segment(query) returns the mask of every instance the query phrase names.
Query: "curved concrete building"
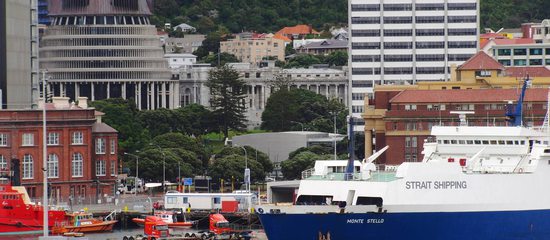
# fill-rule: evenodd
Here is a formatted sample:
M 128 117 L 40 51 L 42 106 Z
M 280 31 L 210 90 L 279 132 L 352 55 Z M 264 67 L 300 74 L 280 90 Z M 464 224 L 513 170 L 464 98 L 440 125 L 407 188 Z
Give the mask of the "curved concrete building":
M 149 19 L 152 7 L 152 0 L 49 0 L 49 13 L 52 21 L 41 41 L 40 56 L 41 61 L 40 66 L 48 71 L 50 93 L 56 96 L 67 96 L 74 100 L 80 97 L 88 97 L 91 101 L 109 98 L 133 98 L 140 109 L 172 108 L 178 107 L 179 97 L 178 81 L 172 79 L 155 27 L 151 25 Z

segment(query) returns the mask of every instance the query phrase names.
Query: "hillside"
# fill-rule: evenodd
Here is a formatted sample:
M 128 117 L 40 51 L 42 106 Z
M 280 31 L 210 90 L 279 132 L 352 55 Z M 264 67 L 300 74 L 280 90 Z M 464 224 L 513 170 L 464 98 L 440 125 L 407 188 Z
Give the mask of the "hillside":
M 157 26 L 161 26 L 166 22 L 171 22 L 173 26 L 183 22 L 188 23 L 198 28 L 199 32 L 207 33 L 218 28 L 218 26 L 223 26 L 232 32 L 238 32 L 252 30 L 259 32 L 274 32 L 285 26 L 308 23 L 312 25 L 319 30 L 327 29 L 333 25 L 347 25 L 347 0 L 155 0 L 155 15 L 152 19 Z M 496 30 L 502 28 L 514 28 L 519 27 L 521 23 L 532 21 L 539 22 L 546 18 L 550 18 L 550 0 L 481 0 L 481 28 L 490 27 Z

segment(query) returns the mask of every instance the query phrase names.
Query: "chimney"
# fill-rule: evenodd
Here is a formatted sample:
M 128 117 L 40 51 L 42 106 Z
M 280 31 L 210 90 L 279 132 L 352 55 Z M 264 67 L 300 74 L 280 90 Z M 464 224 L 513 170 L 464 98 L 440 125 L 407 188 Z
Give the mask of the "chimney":
M 70 101 L 69 103 L 70 98 L 68 97 L 52 97 L 52 102 L 55 108 L 58 109 L 66 109 L 70 108 Z
M 522 38 L 533 38 L 533 34 L 532 27 L 533 23 L 523 23 L 521 26 L 522 34 Z
M 86 97 L 78 97 L 77 100 L 77 106 L 78 106 L 83 109 L 87 109 L 88 107 L 88 100 L 87 102 L 88 98 Z

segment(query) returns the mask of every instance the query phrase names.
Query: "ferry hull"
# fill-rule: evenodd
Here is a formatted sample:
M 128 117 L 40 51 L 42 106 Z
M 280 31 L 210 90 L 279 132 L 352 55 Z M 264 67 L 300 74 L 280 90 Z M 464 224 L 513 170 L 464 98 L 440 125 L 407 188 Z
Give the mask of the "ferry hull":
M 500 240 L 550 239 L 550 210 L 532 210 L 528 211 L 464 212 L 394 213 L 350 213 L 340 214 L 336 213 L 316 214 L 258 214 L 269 240 L 284 240 L 293 239 L 308 240 L 329 239 L 333 240 L 346 239 L 383 239 L 387 240 L 396 239 L 401 240 L 405 239 L 456 240 L 472 239 L 487 240 L 491 239 Z

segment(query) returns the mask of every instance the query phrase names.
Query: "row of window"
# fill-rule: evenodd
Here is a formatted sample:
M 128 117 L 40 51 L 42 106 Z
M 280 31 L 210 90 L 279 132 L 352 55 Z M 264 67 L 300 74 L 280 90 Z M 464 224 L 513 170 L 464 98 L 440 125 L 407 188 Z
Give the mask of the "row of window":
M 441 49 L 445 48 L 445 42 L 417 42 L 413 46 L 413 42 L 384 42 L 384 49 L 412 49 L 414 46 L 418 49 Z M 477 41 L 449 41 L 447 45 L 449 49 L 450 48 L 477 48 Z M 381 49 L 381 42 L 352 42 L 352 49 Z
M 105 58 L 109 57 L 126 58 L 132 57 L 147 58 L 158 58 L 156 57 L 164 58 L 163 53 L 157 49 L 143 49 L 143 47 L 136 46 L 134 49 L 66 49 L 48 50 L 40 51 L 40 58 L 72 58 L 76 57 L 80 58 L 85 57 L 98 57 Z
M 407 16 L 405 17 L 382 17 L 384 18 L 378 17 L 352 17 L 351 20 L 352 24 L 381 24 L 382 19 L 384 24 L 413 24 L 413 16 Z M 445 23 L 445 16 L 415 16 L 415 23 Z M 477 23 L 477 16 L 448 16 L 447 19 L 448 23 Z
M 359 30 L 352 30 L 352 36 L 357 37 L 376 37 L 381 36 L 381 30 L 377 29 L 363 29 Z M 477 34 L 477 29 L 473 28 L 462 28 L 458 29 L 447 29 L 447 34 L 450 36 L 468 36 Z M 445 36 L 445 29 L 415 29 L 416 36 Z M 413 31 L 410 29 L 384 29 L 383 32 L 384 36 L 413 36 Z
M 158 39 L 151 37 L 146 38 L 81 38 L 59 39 L 44 39 L 41 43 L 41 47 L 54 47 L 58 46 L 62 47 L 75 46 L 145 46 L 154 47 L 158 46 Z
M 84 35 L 88 36 L 93 35 L 95 36 L 100 35 L 131 35 L 150 36 L 154 36 L 156 33 L 156 29 L 152 26 L 133 27 L 119 26 L 73 26 L 69 27 L 52 27 L 47 29 L 46 36 L 56 36 L 79 35 Z
M 506 66 L 537 66 L 550 65 L 550 59 L 540 59 L 528 59 L 530 60 L 524 59 L 519 59 L 509 60 L 503 59 L 505 60 L 498 60 L 502 65 Z
M 151 25 L 148 17 L 144 16 L 69 16 L 67 17 L 56 17 L 51 21 L 51 25 Z
M 416 57 L 416 61 L 445 61 L 445 54 L 426 54 L 412 55 L 384 55 L 384 62 L 412 62 L 415 55 Z M 352 55 L 352 62 L 380 62 L 380 55 Z M 469 59 L 473 55 L 469 54 L 448 54 L 448 61 L 464 61 Z
M 22 179 L 34 179 L 34 160 L 31 154 L 26 154 L 23 156 L 22 167 Z M 73 153 L 71 163 L 71 177 L 83 177 L 83 171 L 84 163 L 82 154 L 78 153 Z M 49 154 L 47 161 L 47 178 L 58 178 L 60 166 L 59 165 L 59 159 L 58 155 L 54 154 Z M 106 176 L 106 160 L 96 160 L 96 176 Z M 8 163 L 6 159 L 3 155 L 0 155 L 0 169 L 9 169 Z M 110 167 L 111 176 L 116 176 L 116 161 L 112 161 Z
M 23 133 L 22 136 L 22 141 L 21 145 L 24 146 L 34 146 L 35 144 L 35 140 L 34 133 Z M 60 133 L 55 132 L 51 132 L 47 134 L 47 145 L 59 145 L 60 143 Z M 71 135 L 71 144 L 76 145 L 80 145 L 84 144 L 84 140 L 83 133 L 81 132 L 73 132 Z M 9 140 L 9 135 L 6 133 L 0 133 L 0 146 L 8 146 Z
M 413 67 L 385 67 L 384 70 L 384 74 L 387 75 L 413 74 Z M 445 67 L 416 67 L 416 74 L 445 74 Z M 357 75 L 377 75 L 381 74 L 381 68 L 352 68 L 352 74 Z
M 96 60 L 74 61 L 59 61 L 45 62 L 44 67 L 49 69 L 62 68 L 88 68 L 86 69 L 95 68 L 134 68 L 138 69 L 149 68 L 167 68 L 167 64 L 165 60 L 155 61 L 143 61 L 143 59 L 137 59 L 133 60 Z
M 409 111 L 414 111 L 418 109 L 418 106 L 426 106 L 426 110 L 433 111 L 446 110 L 447 106 L 446 104 L 429 104 L 425 105 L 409 104 L 405 104 L 402 109 Z M 454 110 L 467 110 L 471 111 L 476 110 L 476 104 L 453 104 L 453 105 L 448 106 Z M 478 105 L 478 108 L 483 108 L 483 110 L 501 110 L 505 109 L 505 104 L 501 104 L 494 103 L 488 104 Z M 525 103 L 524 109 L 530 110 L 534 108 L 532 103 Z M 546 104 L 542 104 L 542 108 L 546 110 Z
M 544 53 L 545 51 L 546 55 L 550 55 L 550 48 L 543 49 L 541 48 L 528 48 L 530 49 L 524 48 L 517 48 L 515 49 L 500 49 L 496 50 L 498 56 L 511 56 L 513 52 L 514 57 L 515 56 L 526 56 L 529 52 L 529 55 L 533 55 L 538 56 L 543 55 L 543 51 Z
M 428 3 L 426 4 L 415 4 L 414 9 L 417 11 L 424 11 L 445 10 L 477 10 L 477 3 L 447 3 L 447 9 L 445 9 L 445 3 Z M 379 4 L 351 4 L 351 11 L 357 12 L 360 11 L 379 11 L 383 8 L 383 11 L 412 11 L 413 9 L 413 4 L 382 4 L 382 8 Z
M 437 140 L 438 144 L 451 144 L 470 145 L 525 145 L 525 140 Z M 549 144 L 546 140 L 544 144 Z M 537 141 L 538 144 L 541 141 Z
M 66 79 L 69 80 L 85 79 L 86 80 L 107 79 L 108 80 L 113 79 L 117 80 L 122 79 L 127 79 L 132 80 L 136 79 L 140 80 L 155 79 L 170 79 L 170 73 L 165 72 L 149 71 L 136 71 L 139 70 L 144 70 L 142 69 L 135 69 L 134 71 L 123 69 L 116 71 L 108 71 L 86 72 L 68 72 L 59 72 L 51 73 L 50 75 L 53 79 L 60 80 Z

